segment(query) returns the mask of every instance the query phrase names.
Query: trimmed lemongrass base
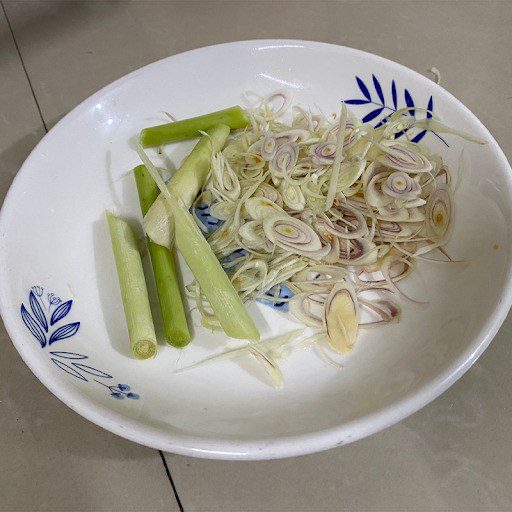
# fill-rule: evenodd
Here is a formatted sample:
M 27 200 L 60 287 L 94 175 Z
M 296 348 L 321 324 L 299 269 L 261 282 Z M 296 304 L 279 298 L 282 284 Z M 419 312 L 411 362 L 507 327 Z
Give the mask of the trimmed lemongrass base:
M 249 119 L 245 111 L 239 105 L 204 115 L 143 129 L 140 135 L 140 143 L 145 148 L 188 139 L 199 136 L 199 132 L 207 130 L 217 125 L 223 124 L 232 129 L 244 128 L 248 125 Z
M 147 359 L 155 356 L 157 351 L 156 344 L 156 340 L 152 340 L 148 339 L 149 340 L 140 340 L 131 345 L 132 353 L 139 359 Z
M 155 279 L 162 318 L 164 326 L 166 342 L 180 349 L 187 345 L 191 339 L 181 292 L 174 252 L 162 246 L 148 240 L 148 247 Z M 133 170 L 137 187 L 142 214 L 145 215 L 159 194 L 158 187 L 144 165 L 140 165 Z
M 131 350 L 134 356 L 139 359 L 147 359 L 156 355 L 157 345 L 155 332 L 151 312 L 141 258 L 134 233 L 128 223 L 107 211 L 106 214 L 108 222 L 121 293 L 130 340 Z

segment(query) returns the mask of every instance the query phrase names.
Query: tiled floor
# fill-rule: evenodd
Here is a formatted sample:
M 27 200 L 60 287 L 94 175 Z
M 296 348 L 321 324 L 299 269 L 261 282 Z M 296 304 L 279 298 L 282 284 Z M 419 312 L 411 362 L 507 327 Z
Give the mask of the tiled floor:
M 206 461 L 165 454 L 178 499 L 159 453 L 118 438 L 81 418 L 53 397 L 28 371 L 1 328 L 0 389 L 0 510 L 191 510 L 512 510 L 512 399 L 511 345 L 512 321 L 510 317 L 484 356 L 455 386 L 420 412 L 383 433 L 337 450 L 295 459 L 255 463 Z M 0 199 L 4 197 L 15 173 L 34 145 L 59 118 L 100 87 L 145 63 L 188 49 L 229 40 L 273 37 L 315 39 L 356 47 L 388 57 L 424 73 L 433 65 L 442 71 L 443 85 L 473 110 L 490 129 L 510 159 L 512 155 L 512 68 L 508 62 L 512 46 L 512 2 L 404 2 L 400 1 L 350 2 L 237 1 L 169 2 L 12 2 L 4 0 L 0 18 Z

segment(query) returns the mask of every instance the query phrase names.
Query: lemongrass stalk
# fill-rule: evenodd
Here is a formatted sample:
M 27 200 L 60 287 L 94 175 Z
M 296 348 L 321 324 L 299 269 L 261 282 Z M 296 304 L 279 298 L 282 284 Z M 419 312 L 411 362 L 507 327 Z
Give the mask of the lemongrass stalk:
M 192 138 L 199 136 L 201 131 L 207 130 L 217 125 L 222 124 L 229 126 L 232 129 L 242 128 L 248 125 L 249 119 L 245 111 L 239 106 L 234 106 L 229 108 L 192 118 L 151 127 L 142 130 L 140 134 L 140 143 L 144 148 L 151 147 Z
M 140 145 L 136 144 L 135 148 L 141 159 L 158 186 L 170 209 L 174 218 L 176 246 L 183 256 L 212 308 L 214 313 L 223 329 L 228 336 L 241 339 L 259 340 L 260 335 L 253 321 L 247 312 L 239 296 L 217 258 L 213 252 L 187 208 L 177 196 L 166 187 L 157 170 Z
M 132 354 L 139 359 L 145 359 L 155 356 L 157 348 L 156 337 L 151 312 L 141 258 L 134 233 L 128 223 L 107 211 L 106 212 L 122 298 L 129 335 Z
M 465 140 L 479 144 L 484 145 L 488 143 L 485 139 L 475 136 L 460 130 L 455 129 L 445 125 L 439 121 L 435 119 L 431 118 L 424 118 L 426 119 L 417 120 L 414 125 L 415 128 L 428 130 L 439 133 L 446 133 L 455 135 Z
M 187 207 L 191 205 L 204 183 L 210 169 L 212 153 L 217 153 L 223 146 L 230 132 L 229 126 L 219 125 L 206 131 L 207 135 L 203 135 L 190 154 L 183 162 L 178 170 L 168 183 L 169 190 L 173 190 Z M 168 248 L 172 248 L 172 231 L 173 227 L 169 209 L 161 193 L 143 218 L 146 232 L 152 241 Z
M 336 149 L 335 158 L 332 167 L 331 174 L 331 178 L 328 189 L 324 211 L 329 210 L 333 205 L 337 190 L 339 180 L 341 165 L 344 158 L 343 152 L 347 117 L 347 112 L 346 105 L 343 101 L 340 115 L 338 129 Z
M 191 340 L 181 293 L 174 252 L 149 240 L 148 245 L 157 291 L 164 328 L 167 343 L 179 348 L 186 346 Z M 159 194 L 158 187 L 145 167 L 141 165 L 133 169 L 142 213 L 144 216 Z
M 222 327 L 228 336 L 241 339 L 258 340 L 260 336 L 258 331 L 231 282 L 188 210 L 176 200 L 172 208 L 175 219 L 176 245 L 193 273 Z

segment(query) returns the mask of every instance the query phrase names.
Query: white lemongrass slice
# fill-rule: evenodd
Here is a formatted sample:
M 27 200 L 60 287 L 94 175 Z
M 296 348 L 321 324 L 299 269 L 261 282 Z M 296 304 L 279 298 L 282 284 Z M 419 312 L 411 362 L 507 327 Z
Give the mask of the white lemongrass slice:
M 440 186 L 429 196 L 426 208 L 426 212 L 428 232 L 438 240 L 444 240 L 449 232 L 453 208 L 452 201 L 452 194 L 450 188 L 447 186 Z
M 342 283 L 335 286 L 329 295 L 325 303 L 325 322 L 327 330 L 329 346 L 336 352 L 340 354 L 345 354 L 351 350 L 355 343 L 358 332 L 358 305 L 354 290 L 347 283 Z
M 365 169 L 367 161 L 364 159 L 357 159 L 347 162 L 343 162 L 340 169 L 340 173 L 338 181 L 338 192 L 343 192 L 347 189 L 351 187 L 360 177 Z
M 260 150 L 262 158 L 266 161 L 271 161 L 274 157 L 277 150 L 277 140 L 275 136 L 271 133 L 267 133 L 264 138 L 261 144 L 261 150 Z
M 278 206 L 282 208 L 283 204 L 283 200 L 281 194 L 277 189 L 266 183 L 261 183 L 256 190 L 253 195 L 253 197 L 263 197 L 273 202 Z
M 275 216 L 263 219 L 263 227 L 265 234 L 270 241 L 287 250 L 300 254 L 305 255 L 322 249 L 322 245 L 319 237 L 315 231 L 309 226 L 298 219 L 292 217 Z
M 331 174 L 325 204 L 324 211 L 328 210 L 332 207 L 338 188 L 338 184 L 341 166 L 341 164 L 344 158 L 344 141 L 347 118 L 347 111 L 345 103 L 343 101 L 340 116 L 336 147 L 336 151 L 334 160 L 332 165 Z
M 417 173 L 428 172 L 432 170 L 433 166 L 429 159 L 418 151 L 415 151 L 405 144 L 395 141 L 384 141 L 379 147 L 384 149 L 383 153 L 378 159 L 381 164 L 389 168 L 399 171 Z
M 254 220 L 262 220 L 270 216 L 275 217 L 277 213 L 277 215 L 288 216 L 284 210 L 276 204 L 270 200 L 264 197 L 253 197 L 246 200 L 243 205 L 246 211 L 250 217 Z
M 301 211 L 305 208 L 306 202 L 305 198 L 299 186 L 290 184 L 285 181 L 283 181 L 280 186 L 280 190 L 282 198 L 287 207 L 292 210 L 297 211 Z
M 215 218 L 221 220 L 226 221 L 234 215 L 236 208 L 236 202 L 226 201 L 221 201 L 210 204 L 210 215 Z

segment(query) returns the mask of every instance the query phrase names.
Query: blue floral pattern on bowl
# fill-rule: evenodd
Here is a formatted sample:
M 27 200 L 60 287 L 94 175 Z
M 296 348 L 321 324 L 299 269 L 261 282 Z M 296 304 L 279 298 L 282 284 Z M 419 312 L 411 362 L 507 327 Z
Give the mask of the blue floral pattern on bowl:
M 400 108 L 404 108 L 408 107 L 411 115 L 415 116 L 415 108 L 419 108 L 415 103 L 411 94 L 407 89 L 404 89 L 403 97 L 404 101 L 400 102 L 395 81 L 391 80 L 390 92 L 391 102 L 387 101 L 381 84 L 376 75 L 372 74 L 373 87 L 376 95 L 372 95 L 368 86 L 360 77 L 356 76 L 355 78 L 362 97 L 344 100 L 347 105 L 364 106 L 368 106 L 372 109 L 361 118 L 364 123 L 372 121 L 376 121 L 376 128 L 386 123 L 389 117 Z M 449 145 L 444 138 L 434 131 L 426 130 L 422 130 L 411 139 L 412 142 L 418 142 L 422 140 L 429 131 L 431 133 L 448 147 Z M 431 119 L 434 109 L 434 103 L 433 96 L 430 97 L 426 107 L 426 117 Z M 395 135 L 396 139 L 404 135 L 407 131 L 403 131 Z
M 71 338 L 79 331 L 80 322 L 63 323 L 63 319 L 71 312 L 73 300 L 64 301 L 54 293 L 45 293 L 43 286 L 32 286 L 28 296 L 28 309 L 23 302 L 20 308 L 22 320 L 29 331 L 38 342 L 41 348 L 45 350 L 57 342 Z M 140 399 L 140 395 L 131 391 L 130 385 L 124 384 L 108 385 L 109 381 L 113 376 L 84 362 L 90 358 L 86 355 L 68 351 L 47 350 L 51 361 L 61 370 L 81 381 L 88 382 L 93 381 L 107 388 L 110 392 L 110 396 L 116 399 Z

